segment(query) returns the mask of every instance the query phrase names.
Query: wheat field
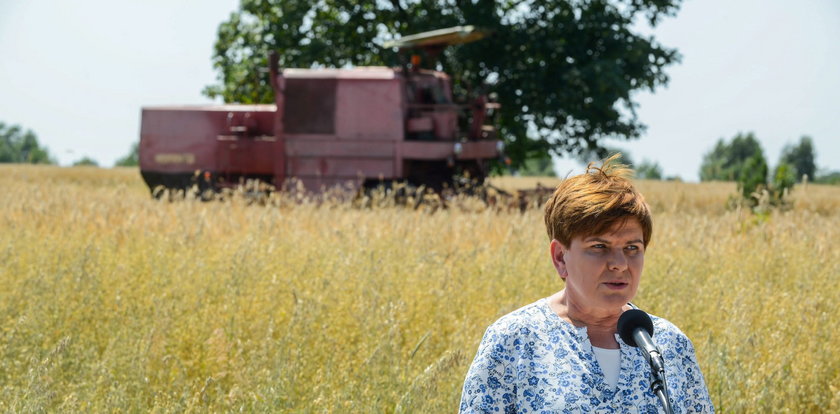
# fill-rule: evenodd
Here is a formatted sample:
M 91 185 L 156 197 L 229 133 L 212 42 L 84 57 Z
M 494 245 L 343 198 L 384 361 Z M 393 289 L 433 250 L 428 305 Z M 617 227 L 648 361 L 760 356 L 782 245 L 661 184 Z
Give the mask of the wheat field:
M 498 317 L 563 288 L 550 264 L 540 210 L 502 211 L 477 207 L 440 209 L 389 207 L 358 208 L 347 203 L 251 205 L 242 199 L 205 203 L 199 201 L 159 202 L 151 199 L 136 169 L 68 168 L 2 165 L 0 173 L 0 412 L 282 412 L 445 413 L 457 411 L 462 381 L 485 328 Z M 712 398 L 719 412 L 837 412 L 840 408 L 840 222 L 840 187 L 800 186 L 793 189 L 793 209 L 761 216 L 725 206 L 736 188 L 730 183 L 641 182 L 637 183 L 654 210 L 654 232 L 636 305 L 674 322 L 693 340 Z M 534 180 L 502 178 L 494 182 L 501 187 L 531 186 Z

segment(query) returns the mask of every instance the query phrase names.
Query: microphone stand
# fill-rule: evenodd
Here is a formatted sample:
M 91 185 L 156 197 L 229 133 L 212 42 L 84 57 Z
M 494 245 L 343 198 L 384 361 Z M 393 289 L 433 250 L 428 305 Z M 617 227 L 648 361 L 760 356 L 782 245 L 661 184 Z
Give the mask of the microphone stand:
M 652 323 L 648 315 L 636 307 L 632 304 L 629 305 L 634 309 L 625 314 L 629 316 L 633 315 L 637 317 L 636 322 L 643 319 L 646 326 L 640 326 L 631 321 L 626 324 L 622 321 L 619 322 L 619 332 L 625 331 L 622 334 L 630 333 L 625 330 L 623 325 L 629 326 L 633 328 L 631 338 L 625 339 L 632 339 L 633 345 L 640 348 L 651 369 L 651 389 L 661 402 L 666 414 L 673 414 L 666 382 L 664 360 L 659 349 L 653 342 L 650 335 L 654 334 Z M 639 318 L 639 315 L 643 315 L 643 318 Z M 628 317 L 628 321 L 632 319 Z
M 645 353 L 651 368 L 651 389 L 661 402 L 666 414 L 674 414 L 670 403 L 665 376 L 664 362 L 660 354 L 657 352 L 649 356 Z

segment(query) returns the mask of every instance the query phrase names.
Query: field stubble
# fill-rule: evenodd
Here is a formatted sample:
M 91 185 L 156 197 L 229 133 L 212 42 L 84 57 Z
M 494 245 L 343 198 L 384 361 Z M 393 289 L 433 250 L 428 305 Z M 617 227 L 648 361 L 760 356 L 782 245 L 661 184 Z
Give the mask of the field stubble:
M 152 201 L 135 170 L 1 166 L 0 179 L 0 411 L 126 411 L 455 412 L 463 378 L 485 327 L 499 316 L 563 288 L 550 265 L 540 211 L 463 213 L 456 208 L 434 212 L 402 208 L 360 209 L 342 205 L 262 207 L 235 200 L 219 203 Z M 813 185 L 795 189 L 793 210 L 757 218 L 742 211 L 727 211 L 723 206 L 735 187 L 728 183 L 695 184 L 660 182 L 638 183 L 655 211 L 655 231 L 636 304 L 679 325 L 692 339 L 714 402 L 720 412 L 806 412 L 840 410 L 840 288 L 840 231 L 836 225 L 840 189 Z

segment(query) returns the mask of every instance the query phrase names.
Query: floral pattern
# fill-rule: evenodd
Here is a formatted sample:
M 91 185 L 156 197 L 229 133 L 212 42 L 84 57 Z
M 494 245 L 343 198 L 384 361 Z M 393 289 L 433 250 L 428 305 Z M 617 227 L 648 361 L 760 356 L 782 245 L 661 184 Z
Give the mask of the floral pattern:
M 618 385 L 615 389 L 608 387 L 595 357 L 585 327 L 576 327 L 562 319 L 550 309 L 547 299 L 541 299 L 501 318 L 487 329 L 465 380 L 460 407 L 460 413 L 650 413 L 663 412 L 661 404 L 650 389 L 649 366 L 639 349 L 626 344 L 616 335 L 620 348 L 621 358 Z M 663 318 L 651 316 L 654 324 L 653 340 L 662 352 L 665 362 L 666 380 L 674 413 L 713 413 L 714 409 L 690 340 L 675 326 Z

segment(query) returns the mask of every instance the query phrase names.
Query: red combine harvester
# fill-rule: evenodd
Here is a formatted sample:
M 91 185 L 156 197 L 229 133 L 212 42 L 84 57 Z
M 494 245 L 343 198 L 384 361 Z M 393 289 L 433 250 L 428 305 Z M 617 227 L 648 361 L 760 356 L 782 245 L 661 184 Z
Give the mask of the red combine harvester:
M 297 178 L 310 191 L 316 192 L 337 185 L 369 186 L 376 183 L 402 180 L 439 189 L 455 175 L 464 171 L 479 179 L 485 178 L 489 160 L 500 157 L 503 147 L 493 126 L 485 124 L 498 106 L 480 95 L 469 105 L 454 104 L 450 76 L 440 71 L 420 69 L 417 58 L 399 68 L 365 67 L 334 69 L 278 69 L 276 56 L 272 56 L 270 74 L 275 96 L 275 105 L 224 105 L 151 107 L 142 109 L 140 152 L 140 172 L 154 195 L 161 189 L 187 190 L 197 183 L 200 189 L 231 187 L 251 179 L 257 179 L 280 188 L 288 179 Z M 390 45 L 402 51 L 421 48 L 428 53 L 440 52 L 445 46 L 479 39 L 484 35 L 470 25 L 404 37 Z

